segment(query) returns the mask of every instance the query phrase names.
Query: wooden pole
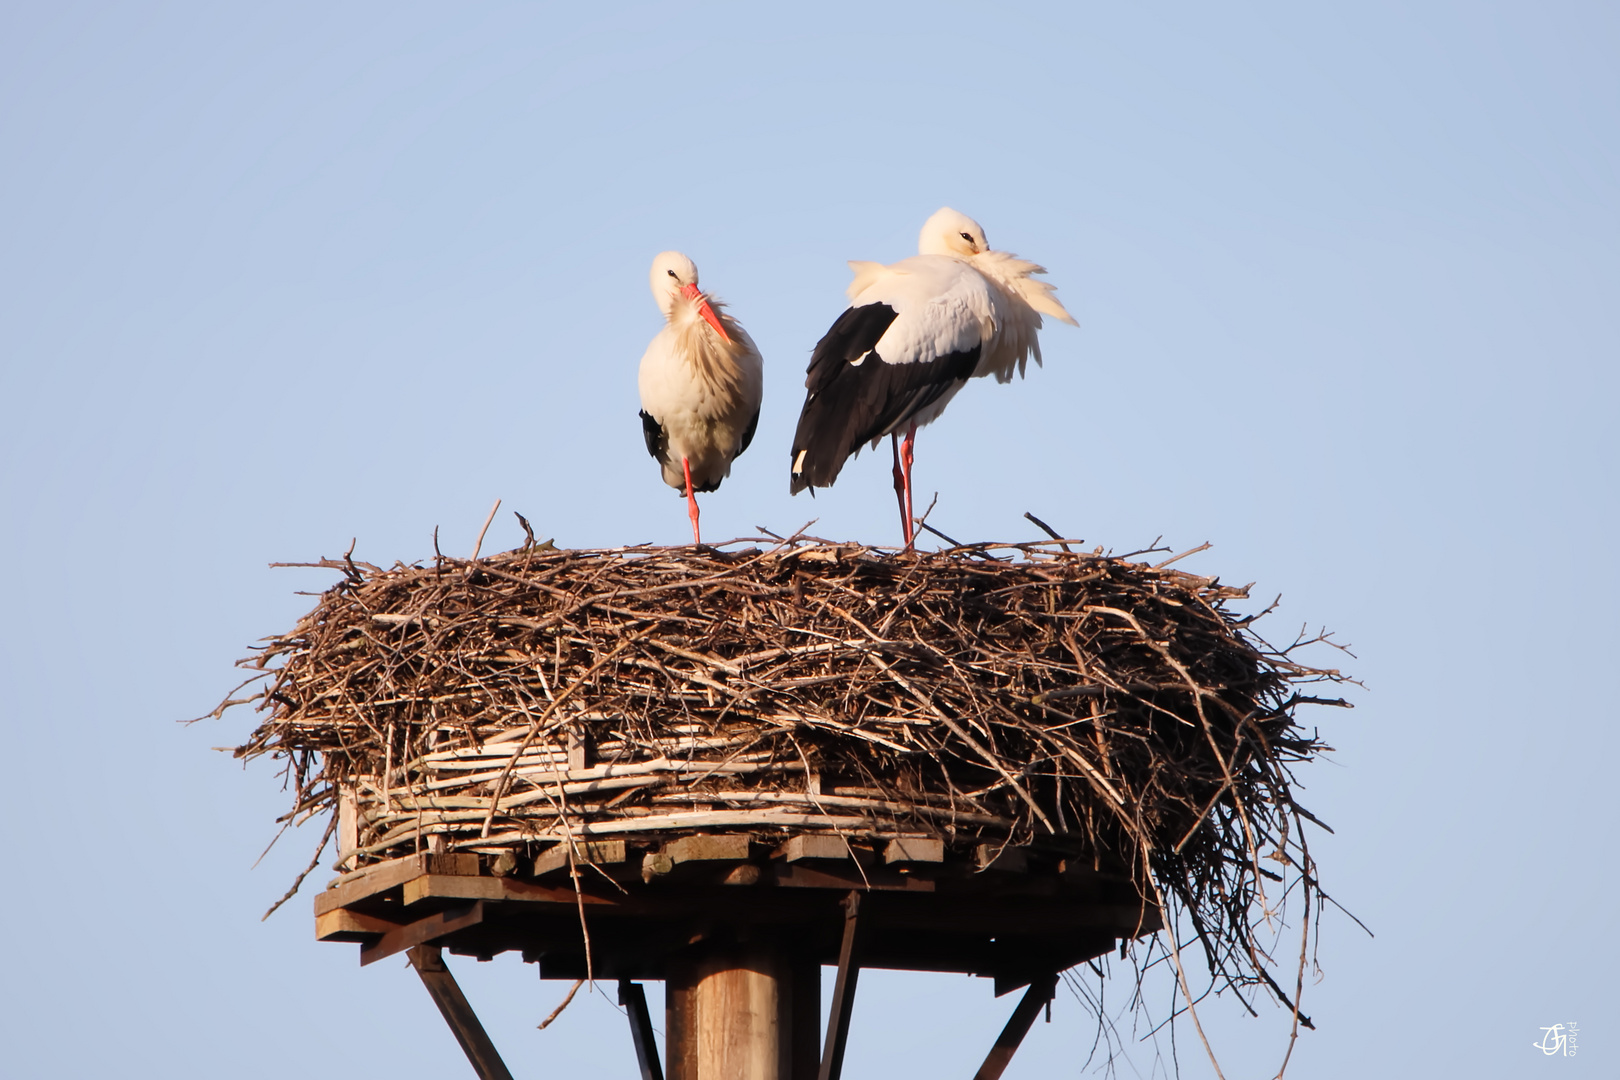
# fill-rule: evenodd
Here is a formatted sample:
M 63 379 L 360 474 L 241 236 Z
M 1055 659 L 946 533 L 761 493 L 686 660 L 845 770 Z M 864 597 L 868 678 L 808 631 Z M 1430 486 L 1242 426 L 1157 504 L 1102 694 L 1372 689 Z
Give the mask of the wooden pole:
M 701 946 L 671 964 L 666 983 L 666 1080 L 813 1080 L 819 1021 L 819 965 L 779 941 L 753 941 L 736 944 Z
M 409 949 L 409 958 L 462 1048 L 480 1080 L 512 1080 L 511 1075 L 451 973 L 444 964 L 440 947 L 432 945 L 420 945 Z
M 792 979 L 791 1080 L 817 1080 L 819 1069 L 821 993 L 821 964 L 815 954 L 801 951 L 793 955 Z

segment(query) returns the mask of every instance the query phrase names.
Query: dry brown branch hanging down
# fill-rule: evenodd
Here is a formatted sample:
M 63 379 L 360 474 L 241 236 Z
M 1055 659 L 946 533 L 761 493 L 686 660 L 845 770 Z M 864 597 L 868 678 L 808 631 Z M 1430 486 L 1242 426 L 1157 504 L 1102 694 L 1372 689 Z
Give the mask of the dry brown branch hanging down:
M 987 843 L 1119 869 L 1164 916 L 1188 995 L 1227 990 L 1273 996 L 1294 1014 L 1305 961 L 1298 934 L 1322 899 L 1303 826 L 1316 819 L 1296 802 L 1293 769 L 1329 749 L 1295 717 L 1300 705 L 1344 705 L 1313 691 L 1347 677 L 1294 659 L 1303 641 L 1274 648 L 1228 605 L 1248 591 L 1169 567 L 1051 542 L 965 545 L 938 552 L 896 552 L 798 537 L 768 546 L 568 550 L 534 547 L 472 561 L 446 557 L 384 569 L 348 558 L 317 562 L 343 574 L 305 618 L 243 662 L 258 678 L 232 704 L 254 704 L 264 715 L 236 756 L 272 755 L 287 766 L 294 823 L 335 811 L 339 787 L 357 793 L 339 873 L 425 849 L 535 856 L 553 845 L 734 831 L 765 838 L 820 832 L 857 840 L 929 837 L 956 851 Z

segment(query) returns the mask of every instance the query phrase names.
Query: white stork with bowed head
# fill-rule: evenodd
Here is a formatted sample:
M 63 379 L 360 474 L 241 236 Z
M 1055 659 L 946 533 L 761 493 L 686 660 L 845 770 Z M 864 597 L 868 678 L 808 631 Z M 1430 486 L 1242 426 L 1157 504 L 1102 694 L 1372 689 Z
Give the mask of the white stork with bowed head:
M 752 339 L 721 305 L 698 290 L 698 268 L 682 253 L 667 250 L 654 259 L 650 274 L 650 287 L 667 323 L 653 339 L 641 360 L 638 379 L 644 437 L 648 452 L 661 463 L 663 480 L 687 498 L 695 545 L 701 543 L 696 493 L 715 491 L 730 471 L 732 461 L 747 449 L 755 433 L 762 396 L 762 359 Z
M 1029 354 L 1042 361 L 1037 336 L 1044 314 L 1078 325 L 1053 294 L 1053 286 L 1030 275 L 1046 273 L 1041 266 L 989 248 L 982 227 L 965 215 L 944 207 L 926 221 L 919 238 L 919 254 L 888 266 L 852 260 L 851 304 L 815 347 L 807 372 L 807 394 L 793 443 L 791 492 L 833 484 L 847 458 L 888 433 L 894 446 L 894 483 L 907 546 L 914 541 L 911 472 L 916 429 L 933 421 L 970 378 L 994 374 L 1001 383 L 1024 371 Z

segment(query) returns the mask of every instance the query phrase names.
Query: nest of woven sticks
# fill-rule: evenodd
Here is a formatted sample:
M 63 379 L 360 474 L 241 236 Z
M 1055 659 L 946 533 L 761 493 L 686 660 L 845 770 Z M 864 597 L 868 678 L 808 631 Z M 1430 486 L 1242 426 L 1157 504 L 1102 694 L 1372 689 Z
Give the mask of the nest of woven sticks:
M 1189 915 L 1218 984 L 1265 983 L 1286 1003 L 1257 943 L 1257 926 L 1289 895 L 1302 892 L 1308 918 L 1315 882 L 1290 769 L 1328 748 L 1295 719 L 1300 704 L 1343 704 L 1307 692 L 1345 677 L 1292 659 L 1301 643 L 1271 647 L 1228 605 L 1248 590 L 1129 557 L 1073 552 L 1057 541 L 901 553 L 799 537 L 762 550 L 737 542 L 717 548 L 525 549 L 473 561 L 451 558 L 384 569 L 348 558 L 317 562 L 344 575 L 295 626 L 242 662 L 256 674 L 217 711 L 252 702 L 265 715 L 236 756 L 282 758 L 294 801 L 285 823 L 333 812 L 341 793 L 354 800 L 354 833 L 339 870 L 428 848 L 482 851 L 607 835 L 631 839 L 740 830 L 763 837 L 826 831 L 863 839 L 932 836 L 955 848 L 988 842 L 1059 850 L 1127 870 L 1148 901 Z

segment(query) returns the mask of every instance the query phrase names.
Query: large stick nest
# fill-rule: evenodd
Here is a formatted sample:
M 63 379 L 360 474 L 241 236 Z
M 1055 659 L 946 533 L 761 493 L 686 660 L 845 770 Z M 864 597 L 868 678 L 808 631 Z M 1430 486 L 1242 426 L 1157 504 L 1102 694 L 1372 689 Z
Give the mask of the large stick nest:
M 296 821 L 334 809 L 341 790 L 356 800 L 354 833 L 340 870 L 434 846 L 479 851 L 601 834 L 636 838 L 734 830 L 767 836 L 822 831 L 862 839 L 935 836 L 954 848 L 987 842 L 1061 850 L 1127 870 L 1148 900 L 1190 915 L 1218 983 L 1264 981 L 1286 1001 L 1257 949 L 1256 929 L 1289 893 L 1315 888 L 1289 770 L 1328 748 L 1295 721 L 1300 703 L 1341 704 L 1305 694 L 1312 684 L 1342 681 L 1339 672 L 1305 666 L 1263 640 L 1227 605 L 1248 591 L 1159 565 L 1039 543 L 900 553 L 800 539 L 770 548 L 528 549 L 471 561 L 449 558 L 386 570 L 347 558 L 318 562 L 345 575 L 295 627 L 248 658 L 256 692 L 220 706 L 253 702 L 267 715 L 236 756 L 286 758 Z

